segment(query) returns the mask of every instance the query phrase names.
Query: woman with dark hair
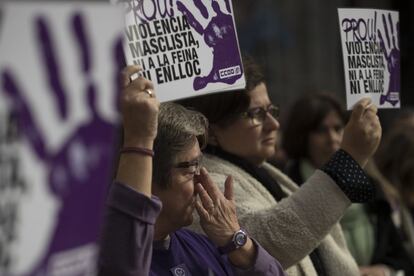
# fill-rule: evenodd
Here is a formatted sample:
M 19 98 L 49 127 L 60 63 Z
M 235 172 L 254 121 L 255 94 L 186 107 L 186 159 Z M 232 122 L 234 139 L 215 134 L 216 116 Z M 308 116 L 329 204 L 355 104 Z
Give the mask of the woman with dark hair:
M 344 126 L 346 122 L 346 116 L 339 102 L 334 97 L 329 94 L 316 93 L 303 96 L 293 103 L 285 123 L 285 128 L 283 132 L 282 147 L 290 159 L 285 170 L 288 176 L 298 184 L 301 185 L 306 179 L 312 175 L 316 168 L 321 168 L 340 147 L 342 140 Z
M 341 225 L 347 242 L 348 248 L 360 267 L 361 273 L 369 275 L 386 275 L 391 272 L 404 271 L 408 275 L 413 269 L 407 253 L 403 247 L 403 243 L 392 220 L 390 201 L 393 194 L 389 187 L 378 174 L 370 161 L 365 170 L 372 183 L 376 185 L 377 191 L 374 200 L 368 203 L 354 203 L 348 209 L 341 220 Z M 319 94 L 308 94 L 301 97 L 294 102 L 287 117 L 283 139 L 282 143 L 285 151 L 290 159 L 285 172 L 297 183 L 304 183 L 317 169 L 322 167 L 340 147 L 342 141 L 345 118 L 345 112 L 338 101 L 331 95 L 317 93 Z
M 274 155 L 277 135 L 280 126 L 277 120 L 279 110 L 269 99 L 265 80 L 258 67 L 251 59 L 244 59 L 244 67 L 247 84 L 246 89 L 242 91 L 214 94 L 180 101 L 186 107 L 196 109 L 205 115 L 209 121 L 209 141 L 203 157 L 203 163 L 216 183 L 221 183 L 230 174 L 234 182 L 234 198 L 237 203 L 237 212 L 242 226 L 265 247 L 267 251 L 277 258 L 289 275 L 358 275 L 358 267 L 347 249 L 338 221 L 352 201 L 358 202 L 368 200 L 374 192 L 361 168 L 375 151 L 380 140 L 381 130 L 375 107 L 370 104 L 370 100 L 364 99 L 356 104 L 349 123 L 345 128 L 343 141 L 340 148 L 321 170 L 317 170 L 311 178 L 300 188 L 285 175 L 265 161 Z M 197 224 L 192 224 L 193 229 L 201 229 Z

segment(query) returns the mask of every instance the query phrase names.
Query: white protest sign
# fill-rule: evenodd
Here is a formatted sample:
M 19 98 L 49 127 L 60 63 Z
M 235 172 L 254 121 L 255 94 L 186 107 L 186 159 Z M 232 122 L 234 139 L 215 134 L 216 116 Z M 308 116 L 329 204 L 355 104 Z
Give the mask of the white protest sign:
M 0 275 L 94 275 L 97 253 L 97 245 L 105 195 L 111 176 L 114 133 L 118 118 L 116 102 L 118 90 L 118 78 L 123 56 L 122 40 L 124 27 L 123 11 L 108 3 L 68 2 L 9 2 L 3 6 L 0 46 L 0 208 Z
M 354 104 L 360 99 L 364 97 L 370 97 L 375 105 L 379 108 L 400 108 L 400 59 L 399 36 L 399 17 L 398 12 L 386 10 L 370 9 L 338 9 L 339 23 L 342 45 L 347 98 L 347 108 L 351 109 Z
M 125 9 L 126 22 L 125 37 L 125 53 L 128 64 L 140 64 L 144 70 L 143 75 L 154 83 L 160 101 L 167 101 L 221 91 L 245 88 L 245 83 L 233 13 L 232 5 L 230 0 L 177 0 L 163 1 L 141 0 L 121 0 Z

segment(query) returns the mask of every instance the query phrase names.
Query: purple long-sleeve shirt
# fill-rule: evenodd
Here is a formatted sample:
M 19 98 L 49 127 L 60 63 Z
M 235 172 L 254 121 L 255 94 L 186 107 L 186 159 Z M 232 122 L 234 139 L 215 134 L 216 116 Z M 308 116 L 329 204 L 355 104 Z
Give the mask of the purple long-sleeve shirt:
M 226 256 L 221 255 L 213 243 L 205 236 L 186 230 L 182 229 L 170 234 L 169 240 L 153 243 L 154 225 L 157 217 L 161 210 L 161 202 L 155 197 L 149 198 L 125 185 L 115 182 L 111 187 L 107 203 L 105 223 L 102 231 L 100 256 L 98 266 L 99 275 L 104 276 L 108 275 L 115 276 L 160 275 L 192 276 L 205 275 L 284 275 L 281 265 L 271 256 L 254 240 L 257 251 L 257 256 L 253 267 L 247 270 L 240 269 L 232 265 Z

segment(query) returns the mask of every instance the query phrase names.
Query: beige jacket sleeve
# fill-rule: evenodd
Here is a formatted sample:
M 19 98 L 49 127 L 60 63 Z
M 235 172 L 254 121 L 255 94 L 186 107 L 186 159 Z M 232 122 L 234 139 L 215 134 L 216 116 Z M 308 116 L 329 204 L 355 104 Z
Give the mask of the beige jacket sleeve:
M 327 236 L 342 216 L 347 208 L 351 203 L 347 197 L 327 174 L 318 170 L 300 189 L 286 176 L 269 164 L 265 164 L 266 168 L 282 187 L 289 196 L 278 203 L 264 187 L 247 173 L 232 164 L 212 156 L 205 158 L 205 165 L 215 183 L 223 190 L 224 182 L 227 175 L 232 175 L 234 180 L 234 193 L 240 225 L 266 249 L 272 255 L 277 258 L 285 269 L 297 263 L 305 257 L 313 250 L 320 245 L 321 241 Z M 342 238 L 339 247 L 349 253 Z M 200 231 L 196 217 L 193 229 Z

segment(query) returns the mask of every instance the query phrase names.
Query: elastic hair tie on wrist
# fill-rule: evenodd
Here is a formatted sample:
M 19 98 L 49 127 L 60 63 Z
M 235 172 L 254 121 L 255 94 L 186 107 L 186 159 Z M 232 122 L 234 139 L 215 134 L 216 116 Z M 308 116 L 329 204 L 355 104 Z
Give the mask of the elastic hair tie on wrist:
M 131 153 L 140 154 L 152 157 L 154 156 L 154 152 L 153 150 L 139 147 L 122 147 L 119 153 L 121 154 L 126 153 Z

